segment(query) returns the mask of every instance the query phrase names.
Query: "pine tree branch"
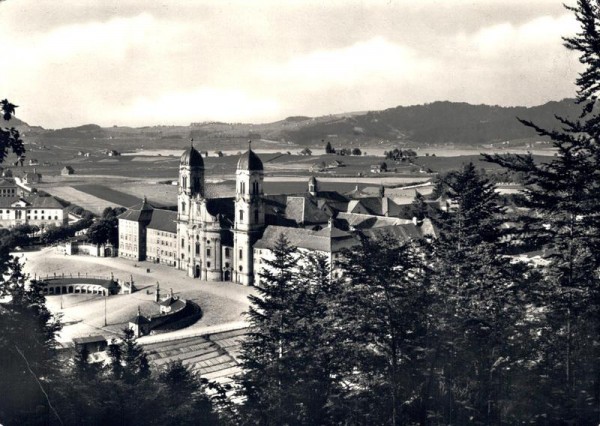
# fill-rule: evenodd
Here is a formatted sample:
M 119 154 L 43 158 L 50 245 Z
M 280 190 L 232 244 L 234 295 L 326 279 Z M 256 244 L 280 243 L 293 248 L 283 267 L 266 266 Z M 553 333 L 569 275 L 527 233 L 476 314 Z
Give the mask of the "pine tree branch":
M 65 425 L 64 424 L 60 416 L 52 404 L 50 400 L 48 395 L 39 379 L 36 375 L 31 368 L 30 364 L 24 354 L 19 348 L 19 347 L 15 345 L 16 350 L 19 354 L 24 360 L 30 373 L 35 379 L 40 389 L 45 396 L 49 407 L 51 409 L 61 425 Z

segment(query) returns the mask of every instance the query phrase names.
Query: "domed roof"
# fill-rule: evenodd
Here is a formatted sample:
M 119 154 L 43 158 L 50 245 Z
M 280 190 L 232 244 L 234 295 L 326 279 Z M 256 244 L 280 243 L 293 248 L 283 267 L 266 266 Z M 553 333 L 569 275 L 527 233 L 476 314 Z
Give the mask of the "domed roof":
M 262 162 L 258 156 L 249 148 L 245 153 L 243 153 L 239 159 L 237 166 L 237 170 L 258 171 L 263 171 L 263 166 Z
M 180 161 L 180 165 L 188 165 L 192 167 L 204 167 L 203 160 L 201 154 L 191 145 L 182 155 Z

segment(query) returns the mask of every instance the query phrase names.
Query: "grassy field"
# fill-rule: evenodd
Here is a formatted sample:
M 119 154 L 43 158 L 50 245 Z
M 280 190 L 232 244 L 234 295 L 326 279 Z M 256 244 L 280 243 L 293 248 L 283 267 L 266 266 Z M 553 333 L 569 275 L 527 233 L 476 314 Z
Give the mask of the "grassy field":
M 106 207 L 120 207 L 119 204 L 112 203 L 104 199 L 102 199 L 81 191 L 73 187 L 60 185 L 62 186 L 57 186 L 45 187 L 44 190 L 54 196 L 59 197 L 71 203 L 90 211 L 95 214 L 100 215 Z

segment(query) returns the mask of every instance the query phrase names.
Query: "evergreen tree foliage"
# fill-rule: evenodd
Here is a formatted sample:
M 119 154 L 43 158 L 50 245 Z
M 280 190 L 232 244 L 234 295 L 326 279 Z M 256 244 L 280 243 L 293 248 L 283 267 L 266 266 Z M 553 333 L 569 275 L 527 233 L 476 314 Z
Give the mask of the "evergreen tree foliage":
M 289 349 L 287 345 L 290 331 L 294 318 L 289 314 L 289 302 L 293 293 L 293 269 L 296 264 L 297 256 L 285 237 L 281 234 L 272 252 L 272 259 L 263 259 L 264 266 L 259 273 L 260 282 L 257 286 L 258 296 L 249 296 L 251 305 L 247 314 L 250 324 L 248 339 L 243 342 L 241 356 L 243 372 L 239 380 L 245 402 L 242 415 L 246 422 L 273 425 L 285 424 L 290 419 L 289 415 L 294 411 L 290 401 L 284 397 L 284 391 L 292 385 L 293 376 L 284 364 L 284 356 Z
M 428 353 L 425 346 L 428 332 L 428 314 L 431 297 L 427 270 L 424 266 L 425 254 L 421 247 L 413 242 L 399 242 L 394 237 L 387 235 L 376 241 L 365 239 L 359 247 L 346 254 L 340 265 L 345 274 L 337 298 L 330 301 L 331 328 L 340 343 L 335 345 L 343 390 L 337 405 L 347 424 L 407 424 L 420 409 L 422 388 L 425 381 L 424 368 Z
M 0 163 L 3 163 L 9 153 L 9 152 L 13 152 L 18 158 L 25 153 L 25 148 L 22 140 L 19 131 L 14 128 L 2 127 L 0 130 Z M 5 122 L 9 121 L 15 114 L 17 106 L 13 104 L 6 99 L 0 101 L 0 108 L 2 112 L 2 117 Z
M 540 394 L 546 395 L 546 408 L 536 410 L 535 416 L 559 416 L 567 421 L 583 423 L 597 422 L 600 404 L 600 284 L 598 276 L 600 261 L 600 216 L 597 210 L 600 203 L 600 122 L 598 111 L 597 89 L 600 82 L 600 3 L 594 0 L 579 0 L 576 7 L 566 7 L 573 11 L 581 29 L 575 36 L 564 38 L 566 48 L 579 52 L 584 69 L 577 79 L 577 102 L 582 106 L 579 118 L 556 117 L 561 127 L 557 129 L 545 129 L 528 120 L 519 120 L 526 126 L 535 130 L 539 135 L 550 139 L 557 152 L 556 156 L 544 163 L 535 163 L 531 155 L 486 156 L 487 160 L 498 164 L 511 171 L 524 176 L 527 216 L 522 218 L 522 225 L 519 237 L 530 245 L 543 249 L 549 263 L 544 275 L 544 291 L 538 307 L 545 313 L 545 327 L 540 344 L 540 361 L 535 366 L 536 380 L 547 387 L 540 389 Z
M 331 154 L 336 152 L 334 148 L 332 146 L 330 142 L 328 141 L 325 147 L 325 153 L 327 154 Z
M 432 336 L 435 343 L 427 392 L 436 404 L 427 407 L 427 416 L 431 419 L 446 424 L 495 424 L 501 422 L 501 415 L 507 409 L 502 404 L 505 394 L 502 386 L 519 366 L 523 356 L 520 346 L 527 332 L 525 325 L 528 286 L 533 276 L 525 265 L 513 262 L 504 255 L 503 235 L 501 231 L 502 209 L 493 184 L 471 165 L 467 164 L 459 171 L 448 174 L 440 183 L 440 191 L 448 198 L 447 209 L 439 212 L 433 219 L 439 230 L 439 237 L 433 244 L 433 280 L 436 291 L 434 310 L 436 316 L 432 323 Z
M 53 407 L 52 377 L 56 372 L 56 345 L 55 336 L 61 327 L 59 318 L 52 315 L 45 305 L 45 300 L 38 283 L 28 284 L 18 259 L 11 257 L 4 265 L 5 270 L 0 285 L 0 320 L 0 418 L 3 423 L 25 425 L 44 424 L 58 416 Z

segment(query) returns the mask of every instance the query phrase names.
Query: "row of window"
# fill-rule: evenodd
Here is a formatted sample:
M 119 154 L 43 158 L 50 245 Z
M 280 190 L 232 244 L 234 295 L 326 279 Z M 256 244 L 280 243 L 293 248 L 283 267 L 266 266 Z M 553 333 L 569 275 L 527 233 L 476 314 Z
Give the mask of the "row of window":
M 155 231 L 157 235 L 157 236 L 162 237 L 176 238 L 176 234 L 168 232 L 160 231 Z
M 250 194 L 255 195 L 253 194 L 258 194 L 260 193 L 259 186 L 259 182 L 255 181 L 256 182 L 251 182 L 251 190 Z M 242 193 L 242 194 L 246 192 L 246 182 L 242 181 L 241 183 L 240 181 L 240 193 Z

